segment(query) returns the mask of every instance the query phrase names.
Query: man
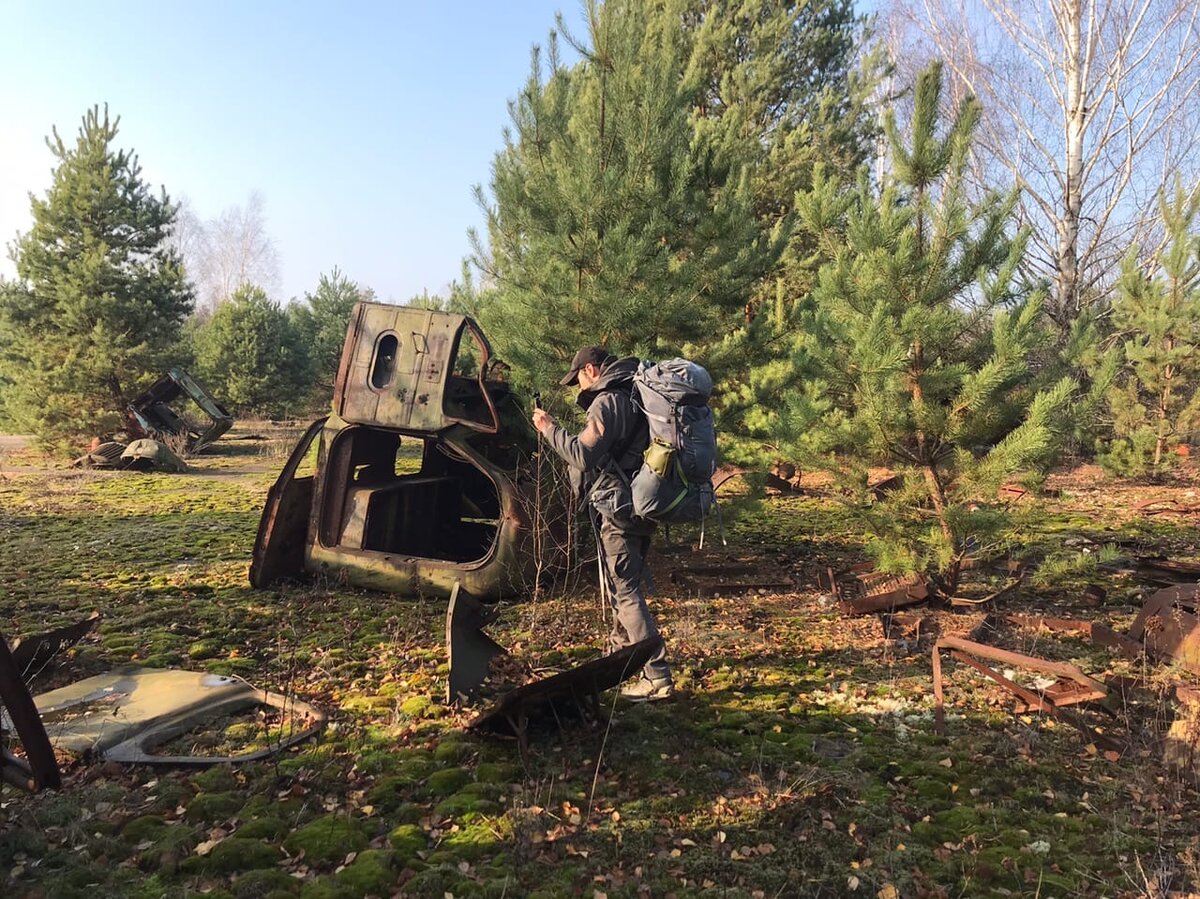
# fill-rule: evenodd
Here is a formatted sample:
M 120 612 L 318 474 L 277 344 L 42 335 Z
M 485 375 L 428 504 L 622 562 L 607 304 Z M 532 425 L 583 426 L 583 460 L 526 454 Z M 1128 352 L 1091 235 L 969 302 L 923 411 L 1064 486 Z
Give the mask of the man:
M 580 434 L 572 436 L 549 414 L 537 407 L 531 416 L 535 427 L 551 447 L 580 476 L 576 479 L 590 503 L 593 526 L 598 528 L 600 550 L 615 617 L 610 643 L 613 650 L 660 635 L 641 589 L 654 522 L 633 517 L 629 481 L 640 466 L 649 441 L 648 424 L 634 406 L 632 378 L 638 367 L 637 358 L 617 359 L 601 346 L 588 346 L 575 353 L 569 372 L 560 382 L 562 386 L 579 385 L 578 403 L 586 412 L 586 423 Z M 663 699 L 673 695 L 673 682 L 663 647 L 645 665 L 641 678 L 622 688 L 622 695 L 636 702 Z

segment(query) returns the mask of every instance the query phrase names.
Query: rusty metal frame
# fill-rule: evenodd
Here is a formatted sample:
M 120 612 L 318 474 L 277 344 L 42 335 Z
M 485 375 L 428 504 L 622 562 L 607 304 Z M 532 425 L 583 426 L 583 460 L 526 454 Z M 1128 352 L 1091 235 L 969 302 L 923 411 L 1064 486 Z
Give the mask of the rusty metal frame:
M 1071 703 L 1103 698 L 1108 694 L 1105 685 L 1085 674 L 1076 666 L 1026 655 L 959 638 L 948 636 L 938 640 L 931 652 L 935 706 L 935 732 L 945 734 L 944 698 L 941 653 L 948 650 L 952 658 L 969 666 L 1022 699 L 1021 711 L 1037 711 L 1044 712 L 1074 727 L 1099 747 L 1121 751 L 1125 748 L 1120 743 L 1098 732 L 1081 717 L 1063 708 L 1048 692 L 1041 693 L 1022 687 L 979 660 L 985 659 L 1057 676 L 1075 684 Z
M 831 568 L 826 569 L 824 586 L 836 598 L 843 613 L 849 615 L 869 614 L 875 612 L 890 612 L 898 608 L 920 603 L 930 598 L 931 593 L 924 578 L 918 574 L 902 577 L 877 572 L 870 563 L 860 563 L 842 572 L 836 572 Z M 848 587 L 844 585 L 848 582 L 854 586 Z
M 26 686 L 4 636 L 0 633 L 0 702 L 4 707 L 25 752 L 25 761 L 8 752 L 2 721 L 0 724 L 0 780 L 32 793 L 45 789 L 58 789 L 61 785 L 61 773 L 52 747 L 33 700 Z
M 35 668 L 39 669 L 46 664 L 56 655 L 68 647 L 73 645 L 87 635 L 102 617 L 99 612 L 93 612 L 90 616 L 78 622 L 42 633 L 22 638 L 14 642 L 10 647 L 13 661 L 19 671 L 26 674 Z
M 1115 650 L 1119 655 L 1128 658 L 1136 658 L 1142 654 L 1143 646 L 1141 642 L 1114 630 L 1106 625 L 1093 621 L 1011 613 L 1007 613 L 1002 617 L 1013 625 L 1037 630 L 1044 629 L 1054 633 L 1068 633 L 1085 637 L 1095 644 Z
M 128 428 L 144 436 L 158 439 L 163 433 L 186 437 L 188 451 L 197 452 L 213 443 L 232 426 L 234 419 L 216 400 L 208 390 L 181 368 L 172 368 L 126 407 L 125 414 Z M 209 426 L 195 435 L 179 431 L 175 422 L 166 420 L 156 411 L 156 407 L 168 404 L 182 396 L 191 400 L 210 420 Z

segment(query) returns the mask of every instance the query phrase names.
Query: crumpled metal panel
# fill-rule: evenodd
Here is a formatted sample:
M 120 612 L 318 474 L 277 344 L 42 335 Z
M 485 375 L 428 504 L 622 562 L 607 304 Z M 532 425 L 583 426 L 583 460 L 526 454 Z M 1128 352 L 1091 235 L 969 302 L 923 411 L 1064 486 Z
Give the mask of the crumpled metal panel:
M 1142 641 L 1148 652 L 1160 658 L 1169 658 L 1190 671 L 1200 673 L 1200 613 L 1200 584 L 1182 584 L 1157 591 L 1149 598 L 1130 628 L 1130 638 Z
M 172 368 L 149 388 L 128 405 L 125 414 L 130 431 L 147 437 L 186 436 L 186 449 L 196 452 L 213 443 L 232 426 L 234 419 L 215 398 L 188 373 L 180 368 Z M 190 432 L 187 424 L 172 411 L 169 404 L 184 395 L 197 406 L 209 420 L 209 426 L 200 432 Z

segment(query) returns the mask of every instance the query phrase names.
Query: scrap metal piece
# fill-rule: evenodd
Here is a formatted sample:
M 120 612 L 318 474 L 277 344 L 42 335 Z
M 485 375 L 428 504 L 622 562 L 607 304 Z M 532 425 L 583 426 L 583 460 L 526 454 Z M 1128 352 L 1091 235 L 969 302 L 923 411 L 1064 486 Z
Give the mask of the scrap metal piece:
M 1200 780 L 1200 690 L 1177 683 L 1174 692 L 1178 707 L 1163 744 L 1163 759 L 1166 765 L 1180 774 L 1194 781 Z
M 160 471 L 172 473 L 187 473 L 188 467 L 185 462 L 165 444 L 160 441 L 146 438 L 131 442 L 121 454 L 121 462 L 126 469 L 136 471 Z
M 103 469 L 119 468 L 121 456 L 127 445 L 116 441 L 105 441 L 96 444 L 94 448 L 84 455 L 76 459 L 71 463 L 72 467 Z
M 106 760 L 129 764 L 142 764 L 199 767 L 217 764 L 243 764 L 266 759 L 317 734 L 325 726 L 326 714 L 307 703 L 288 696 L 255 689 L 248 695 L 227 698 L 203 710 L 205 719 L 240 712 L 256 706 L 277 709 L 294 719 L 300 718 L 308 723 L 304 726 L 281 735 L 276 743 L 265 748 L 235 755 L 219 756 L 152 755 L 153 748 L 194 728 L 197 723 L 197 714 L 182 715 L 151 727 L 124 741 L 105 750 L 102 755 Z
M 1094 644 L 1112 649 L 1125 658 L 1136 658 L 1142 654 L 1142 643 L 1122 634 L 1103 624 L 1091 621 L 1010 613 L 1003 616 L 1005 620 L 1019 627 L 1026 627 L 1036 630 L 1045 629 L 1051 632 L 1076 634 L 1090 639 Z
M 685 570 L 672 572 L 669 579 L 690 595 L 701 598 L 760 592 L 777 593 L 790 593 L 795 591 L 796 585 L 792 580 L 764 575 L 759 566 L 744 564 L 692 566 Z
M 901 607 L 917 604 L 928 599 L 930 592 L 925 578 L 918 574 L 903 577 L 877 572 L 869 562 L 850 567 L 846 572 L 836 573 L 831 569 L 826 570 L 827 588 L 837 598 L 841 611 L 849 616 L 883 611 L 889 612 Z
M 525 685 L 506 694 L 493 706 L 476 717 L 468 726 L 472 730 L 518 738 L 523 752 L 527 745 L 527 730 L 530 723 L 553 717 L 561 729 L 564 721 L 579 718 L 596 720 L 600 711 L 599 694 L 639 674 L 644 666 L 661 646 L 661 637 L 654 637 L 631 645 L 553 676 Z
M 240 680 L 218 675 L 177 670 L 161 670 L 128 666 L 40 695 L 34 699 L 44 731 L 58 748 L 80 754 L 92 752 L 119 761 L 146 763 L 205 765 L 231 761 L 246 762 L 264 756 L 256 754 L 238 757 L 173 757 L 149 756 L 144 747 L 170 738 L 208 720 L 264 704 L 279 708 L 296 708 L 315 723 L 269 751 L 274 752 L 315 733 L 324 724 L 324 715 L 305 703 L 263 692 Z
M 456 582 L 451 592 L 446 619 L 446 639 L 449 668 L 447 690 L 447 704 L 470 699 L 486 679 L 492 660 L 498 656 L 507 654 L 507 650 L 481 630 L 495 619 L 497 611 L 487 607 L 461 589 L 461 584 Z
M 11 647 L 12 658 L 19 671 L 26 673 L 46 665 L 54 656 L 76 643 L 89 633 L 102 616 L 99 612 L 93 612 L 90 616 L 78 622 L 43 633 L 21 638 L 14 642 Z
M 234 419 L 215 398 L 190 375 L 181 368 L 172 368 L 149 388 L 130 403 L 125 412 L 127 427 L 134 436 L 160 438 L 170 436 L 183 437 L 187 451 L 197 452 L 214 442 L 232 426 Z M 184 396 L 197 406 L 209 420 L 208 426 L 202 429 L 194 428 L 172 410 L 169 404 Z
M 1086 675 L 1076 666 L 1017 653 L 980 643 L 948 636 L 939 639 L 932 649 L 932 661 L 935 701 L 935 732 L 945 734 L 944 701 L 941 662 L 941 651 L 948 651 L 953 658 L 971 667 L 1016 695 L 1023 702 L 1018 708 L 1022 711 L 1041 711 L 1072 725 L 1098 746 L 1119 751 L 1125 749 L 1120 743 L 1095 730 L 1081 717 L 1061 707 L 1047 691 L 1036 692 L 1021 686 L 980 661 L 981 658 L 1056 676 L 1075 684 L 1069 693 L 1093 693 L 1092 700 L 1107 697 L 1107 688 L 1100 682 Z
M 1142 642 L 1149 653 L 1160 658 L 1170 658 L 1187 670 L 1200 673 L 1200 584 L 1182 584 L 1157 591 L 1148 599 L 1131 626 L 1129 636 L 1134 640 Z
M 32 793 L 45 789 L 58 789 L 61 785 L 61 776 L 55 755 L 33 700 L 22 678 L 20 669 L 14 660 L 4 636 L 0 633 L 0 702 L 4 713 L 0 718 L 0 780 Z M 8 752 L 5 731 L 15 731 L 25 753 L 25 759 L 21 759 Z
M 1169 559 L 1158 557 L 1141 556 L 1135 559 L 1136 567 L 1139 574 L 1157 583 L 1168 585 L 1179 583 L 1194 583 L 1200 579 L 1200 563 L 1196 562 Z

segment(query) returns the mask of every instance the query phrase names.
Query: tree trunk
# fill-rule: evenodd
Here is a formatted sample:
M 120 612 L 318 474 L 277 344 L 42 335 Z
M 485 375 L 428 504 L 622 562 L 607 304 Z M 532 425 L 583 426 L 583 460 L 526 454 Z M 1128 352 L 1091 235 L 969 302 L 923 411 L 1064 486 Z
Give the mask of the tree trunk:
M 918 459 L 941 530 L 948 543 L 957 550 L 953 532 L 949 522 L 945 488 L 938 473 L 933 451 L 923 428 L 918 425 L 915 430 Z M 919 381 L 924 369 L 923 344 L 918 340 L 912 344 L 912 366 L 910 370 L 910 390 L 915 412 L 923 405 L 923 390 Z M 947 572 L 938 572 L 946 591 L 951 592 L 957 587 L 958 566 L 956 562 Z
M 1065 145 L 1065 178 L 1062 211 L 1057 227 L 1059 241 L 1056 280 L 1057 293 L 1055 306 L 1062 325 L 1068 325 L 1080 307 L 1078 261 L 1079 226 L 1081 217 L 1084 152 L 1084 141 L 1088 118 L 1083 80 L 1082 0 L 1069 0 L 1063 7 L 1067 43 L 1064 49 L 1065 60 L 1066 96 L 1064 129 Z

